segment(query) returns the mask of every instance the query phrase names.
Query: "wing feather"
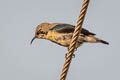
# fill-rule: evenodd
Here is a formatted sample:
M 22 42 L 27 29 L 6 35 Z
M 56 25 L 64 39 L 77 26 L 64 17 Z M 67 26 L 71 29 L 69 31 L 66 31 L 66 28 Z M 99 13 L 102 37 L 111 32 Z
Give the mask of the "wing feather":
M 75 26 L 74 25 L 66 24 L 59 24 L 57 25 L 50 30 L 54 30 L 59 33 L 73 33 L 74 31 Z M 85 35 L 97 35 L 94 33 L 90 32 L 87 30 L 83 28 L 82 27 L 81 33 Z

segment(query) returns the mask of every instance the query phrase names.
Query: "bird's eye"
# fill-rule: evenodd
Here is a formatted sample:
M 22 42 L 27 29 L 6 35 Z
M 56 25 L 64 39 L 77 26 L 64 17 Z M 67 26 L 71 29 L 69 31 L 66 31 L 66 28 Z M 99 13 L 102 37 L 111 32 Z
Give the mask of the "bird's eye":
M 39 31 L 36 33 L 37 35 L 42 34 L 47 34 L 47 32 Z
M 42 31 L 39 33 L 44 34 L 46 33 Z
M 39 32 L 35 33 L 38 35 L 41 33 Z

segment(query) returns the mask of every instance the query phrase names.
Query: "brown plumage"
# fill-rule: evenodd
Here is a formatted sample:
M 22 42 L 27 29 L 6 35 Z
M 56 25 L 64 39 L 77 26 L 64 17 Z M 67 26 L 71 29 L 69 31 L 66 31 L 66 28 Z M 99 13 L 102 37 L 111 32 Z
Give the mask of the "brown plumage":
M 35 35 L 36 36 L 32 39 L 31 44 L 35 38 L 46 39 L 56 43 L 63 46 L 68 47 L 72 38 L 72 37 L 74 30 L 75 26 L 74 25 L 59 23 L 51 23 L 53 24 L 47 23 L 43 23 L 39 25 L 38 25 L 36 29 Z M 109 43 L 103 40 L 96 37 L 94 36 L 97 35 L 93 33 L 88 31 L 89 30 L 87 30 L 83 28 L 82 29 L 80 35 L 78 39 L 78 41 L 76 45 L 76 48 L 80 46 L 82 44 L 87 42 L 90 43 L 101 43 L 106 44 L 108 45 Z

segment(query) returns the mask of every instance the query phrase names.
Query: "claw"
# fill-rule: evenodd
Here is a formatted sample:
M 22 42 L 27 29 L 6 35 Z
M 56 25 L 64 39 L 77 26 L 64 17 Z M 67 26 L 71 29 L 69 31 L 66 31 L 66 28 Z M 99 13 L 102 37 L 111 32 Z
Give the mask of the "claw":
M 75 48 L 75 51 L 77 51 L 77 48 Z
M 65 55 L 65 58 L 67 58 L 67 52 Z
M 75 54 L 74 55 L 73 53 L 72 58 L 75 58 Z

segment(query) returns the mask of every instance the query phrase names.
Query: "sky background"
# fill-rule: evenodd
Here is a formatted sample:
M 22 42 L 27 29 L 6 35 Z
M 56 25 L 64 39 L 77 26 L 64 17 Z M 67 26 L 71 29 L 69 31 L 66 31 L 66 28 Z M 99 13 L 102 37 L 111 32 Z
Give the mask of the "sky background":
M 0 0 L 0 80 L 59 80 L 60 74 L 61 73 L 65 58 L 65 54 L 67 53 L 67 49 L 66 48 L 53 43 L 47 40 L 43 40 L 37 39 L 34 41 L 32 45 L 30 45 L 30 42 L 34 35 L 34 33 L 36 26 L 43 22 L 48 22 L 52 23 L 59 22 L 71 24 L 76 25 L 77 18 L 78 18 L 83 1 L 84 0 Z M 110 44 L 109 46 L 101 44 L 93 44 L 87 43 L 82 46 L 75 52 L 76 56 L 72 61 L 67 78 L 67 80 L 120 80 L 120 45 L 119 47 L 120 41 L 120 5 L 120 0 L 91 0 L 83 26 L 85 28 L 97 34 L 97 38 L 98 37 L 105 40 L 109 42 Z

